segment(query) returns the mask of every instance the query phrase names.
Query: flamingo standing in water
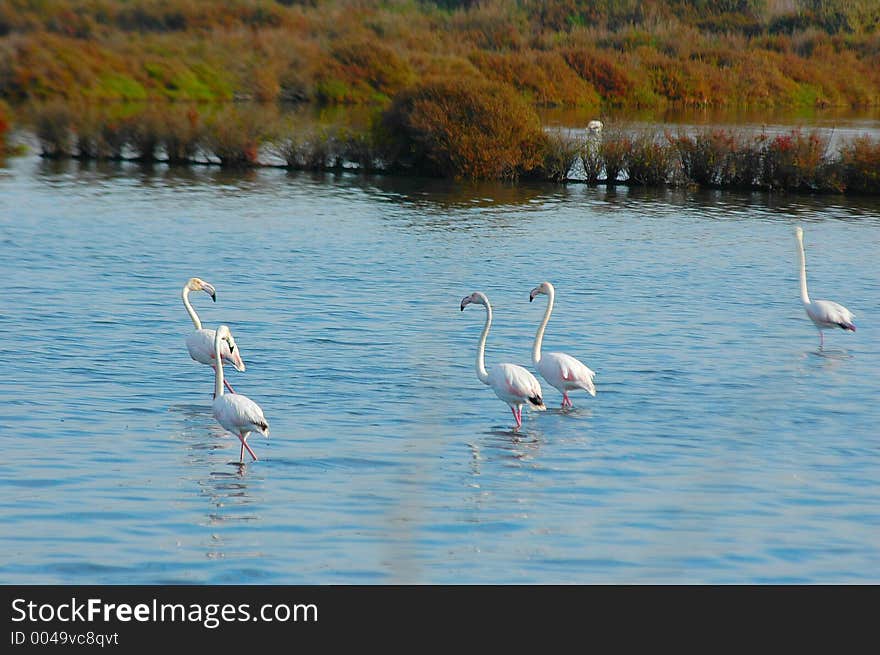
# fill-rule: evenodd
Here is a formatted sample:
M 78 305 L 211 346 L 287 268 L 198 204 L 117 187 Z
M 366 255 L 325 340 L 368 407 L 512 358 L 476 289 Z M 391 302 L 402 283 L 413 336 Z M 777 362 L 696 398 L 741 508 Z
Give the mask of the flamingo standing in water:
M 238 394 L 224 394 L 223 358 L 221 356 L 222 343 L 233 353 L 237 350 L 229 326 L 221 325 L 214 334 L 214 349 L 216 365 L 215 370 L 215 397 L 213 403 L 213 414 L 220 425 L 237 436 L 241 440 L 240 462 L 243 462 L 243 453 L 246 448 L 255 462 L 257 458 L 247 441 L 249 434 L 255 431 L 269 437 L 269 426 L 259 405 L 244 395 Z
M 824 348 L 824 339 L 823 330 L 827 328 L 840 328 L 846 331 L 856 331 L 856 327 L 853 323 L 854 316 L 850 310 L 835 302 L 827 300 L 817 300 L 811 301 L 807 289 L 805 252 L 803 242 L 803 229 L 797 225 L 795 232 L 798 247 L 800 262 L 800 287 L 801 299 L 808 317 L 813 321 L 819 331 L 820 337 L 820 349 Z
M 521 366 L 508 363 L 495 364 L 487 371 L 484 358 L 485 346 L 492 319 L 492 310 L 488 298 L 482 292 L 475 292 L 461 300 L 460 308 L 462 312 L 468 304 L 482 304 L 486 309 L 486 321 L 479 340 L 475 367 L 478 380 L 491 387 L 499 398 L 510 406 L 516 423 L 515 431 L 522 426 L 522 407 L 526 404 L 535 409 L 542 411 L 546 409 L 542 397 L 540 383 L 531 373 Z
M 203 328 L 200 319 L 188 299 L 190 291 L 204 291 L 209 294 L 214 302 L 216 302 L 216 292 L 214 286 L 200 278 L 194 277 L 187 282 L 182 291 L 182 300 L 195 328 L 187 337 L 186 342 L 187 348 L 192 359 L 198 362 L 215 368 L 215 355 L 214 351 L 215 331 L 210 329 Z M 245 371 L 245 365 L 238 350 L 232 352 L 226 342 L 222 341 L 221 357 L 231 364 L 239 371 Z M 232 393 L 236 393 L 230 384 L 224 380 L 225 387 Z
M 543 378 L 552 386 L 560 391 L 563 395 L 561 409 L 574 407 L 568 396 L 568 391 L 579 389 L 585 390 L 592 396 L 597 395 L 593 379 L 595 372 L 574 357 L 561 352 L 541 353 L 543 335 L 553 309 L 555 294 L 554 286 L 549 282 L 544 282 L 530 291 L 530 303 L 539 293 L 549 296 L 546 311 L 537 331 L 532 351 L 532 362 Z

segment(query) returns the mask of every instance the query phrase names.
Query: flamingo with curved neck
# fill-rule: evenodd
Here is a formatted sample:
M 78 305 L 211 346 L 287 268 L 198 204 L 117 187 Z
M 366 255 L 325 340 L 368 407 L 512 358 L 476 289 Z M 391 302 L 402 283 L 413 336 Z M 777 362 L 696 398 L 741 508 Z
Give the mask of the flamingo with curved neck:
M 806 275 L 806 261 L 803 240 L 803 230 L 799 225 L 795 230 L 800 263 L 799 274 L 801 301 L 808 316 L 813 322 L 819 331 L 820 339 L 820 349 L 824 348 L 824 338 L 823 329 L 838 328 L 848 331 L 856 332 L 856 327 L 853 322 L 854 314 L 847 308 L 835 302 L 827 300 L 811 300 L 808 293 Z
M 243 462 L 243 453 L 246 449 L 255 462 L 257 457 L 247 442 L 250 433 L 256 431 L 268 437 L 269 433 L 269 426 L 259 405 L 244 395 L 238 394 L 224 394 L 223 358 L 221 356 L 221 344 L 225 343 L 230 352 L 235 352 L 236 346 L 234 339 L 228 326 L 222 325 L 215 331 L 214 344 L 214 351 L 217 364 L 215 368 L 215 397 L 213 403 L 213 414 L 216 419 L 224 428 L 238 437 L 241 443 L 240 462 Z
M 187 336 L 186 343 L 191 358 L 195 361 L 215 368 L 215 355 L 214 351 L 215 331 L 210 329 L 203 328 L 199 317 L 189 300 L 189 292 L 194 291 L 203 291 L 209 294 L 214 302 L 216 302 L 216 292 L 214 286 L 200 278 L 194 277 L 187 281 L 182 290 L 181 294 L 184 305 L 193 323 L 195 329 Z M 239 351 L 231 352 L 224 340 L 221 350 L 221 357 L 227 362 L 231 364 L 239 371 L 245 371 L 245 366 Z M 231 385 L 224 380 L 225 386 L 231 393 L 235 393 Z
M 548 301 L 543 319 L 537 330 L 532 350 L 532 362 L 543 378 L 552 386 L 563 394 L 561 409 L 572 408 L 573 404 L 568 396 L 569 391 L 580 389 L 587 391 L 591 396 L 596 396 L 596 391 L 593 379 L 596 373 L 574 357 L 560 352 L 541 353 L 544 333 L 553 309 L 555 297 L 555 287 L 549 282 L 544 282 L 530 291 L 530 303 L 538 295 L 543 294 L 548 296 Z
M 475 368 L 478 379 L 484 384 L 491 387 L 497 396 L 509 405 L 516 423 L 514 430 L 518 430 L 522 425 L 522 409 L 525 404 L 540 411 L 545 410 L 540 383 L 531 373 L 521 366 L 508 363 L 494 364 L 489 371 L 485 365 L 485 347 L 492 320 L 492 308 L 486 295 L 480 292 L 475 292 L 462 299 L 460 306 L 462 312 L 468 304 L 480 304 L 486 308 L 486 320 L 478 344 Z

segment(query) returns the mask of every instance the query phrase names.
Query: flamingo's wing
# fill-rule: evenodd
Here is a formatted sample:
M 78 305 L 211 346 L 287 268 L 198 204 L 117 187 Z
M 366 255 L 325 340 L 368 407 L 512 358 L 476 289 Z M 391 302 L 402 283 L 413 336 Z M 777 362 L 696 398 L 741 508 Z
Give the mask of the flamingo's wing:
M 593 396 L 597 395 L 593 379 L 596 374 L 594 371 L 577 359 L 567 354 L 558 352 L 552 353 L 547 353 L 542 360 L 546 358 L 549 364 L 555 369 L 555 373 L 558 377 L 561 384 L 573 385 L 577 387 L 585 390 Z
M 268 436 L 269 428 L 262 409 L 256 402 L 241 394 L 225 394 L 215 399 L 214 412 L 217 419 L 224 427 L 234 433 L 256 431 Z
M 522 402 L 526 402 L 538 409 L 544 409 L 542 391 L 539 381 L 527 370 L 519 365 L 504 363 L 494 367 L 502 381 L 508 394 Z
M 215 332 L 216 331 L 202 328 L 191 332 L 187 337 L 186 342 L 187 348 L 192 359 L 200 363 L 208 365 L 213 365 L 213 344 Z
M 191 357 L 196 361 L 213 367 L 215 330 L 203 328 L 194 331 L 188 335 L 186 342 Z M 229 344 L 224 339 L 221 343 L 221 358 L 242 373 L 246 368 L 237 345 L 234 352 L 230 352 Z
M 853 320 L 855 316 L 850 310 L 836 302 L 827 300 L 816 300 L 811 303 L 813 313 L 815 318 L 822 322 L 838 326 L 844 329 L 855 331 Z

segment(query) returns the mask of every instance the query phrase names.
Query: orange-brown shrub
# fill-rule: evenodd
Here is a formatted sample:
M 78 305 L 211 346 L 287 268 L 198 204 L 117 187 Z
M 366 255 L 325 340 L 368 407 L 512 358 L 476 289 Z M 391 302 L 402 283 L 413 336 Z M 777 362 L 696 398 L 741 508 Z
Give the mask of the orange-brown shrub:
M 847 192 L 880 194 L 880 141 L 871 139 L 867 136 L 861 136 L 848 143 L 841 149 L 840 160 L 840 167 Z
M 761 178 L 761 185 L 765 187 L 793 190 L 823 190 L 834 181 L 827 175 L 828 169 L 828 140 L 816 131 L 805 134 L 798 130 L 792 130 L 789 134 L 779 135 L 770 140 L 764 151 Z
M 534 169 L 542 163 L 542 149 L 546 138 L 537 115 L 511 87 L 477 79 L 460 79 L 438 78 L 422 82 L 396 95 L 390 108 L 384 113 L 381 124 L 389 151 L 389 160 L 393 166 L 421 173 L 460 178 L 481 179 L 515 178 Z
M 636 85 L 626 68 L 619 64 L 614 53 L 600 51 L 583 48 L 565 50 L 562 54 L 567 62 L 579 76 L 591 84 L 600 94 L 603 98 L 615 104 L 625 104 Z

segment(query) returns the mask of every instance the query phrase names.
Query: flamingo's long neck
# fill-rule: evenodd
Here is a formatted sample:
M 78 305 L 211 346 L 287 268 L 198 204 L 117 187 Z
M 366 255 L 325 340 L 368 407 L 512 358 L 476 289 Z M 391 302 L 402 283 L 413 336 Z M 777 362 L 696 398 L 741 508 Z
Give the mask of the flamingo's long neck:
M 479 340 L 475 366 L 476 374 L 479 380 L 489 386 L 489 376 L 485 364 L 485 346 L 492 319 L 492 311 L 491 306 L 487 301 L 485 305 L 486 309 L 486 321 Z
M 804 304 L 810 304 L 810 299 L 808 294 L 806 276 L 806 268 L 805 253 L 803 243 L 802 236 L 798 234 L 797 239 L 799 248 L 800 268 L 800 287 L 801 299 Z
M 196 330 L 203 328 L 201 322 L 197 314 L 188 299 L 190 290 L 188 286 L 184 286 L 182 293 L 183 302 L 188 313 L 194 325 Z
M 552 312 L 555 296 L 555 292 L 552 287 L 547 291 L 548 301 L 543 319 L 538 328 L 532 350 L 532 361 L 535 366 L 541 361 L 541 350 L 544 333 Z
M 220 330 L 216 330 L 214 342 L 214 352 L 216 365 L 215 368 L 216 373 L 215 380 L 215 398 L 223 395 L 224 391 L 224 377 L 222 360 L 221 355 L 221 349 L 220 340 L 221 342 Z

